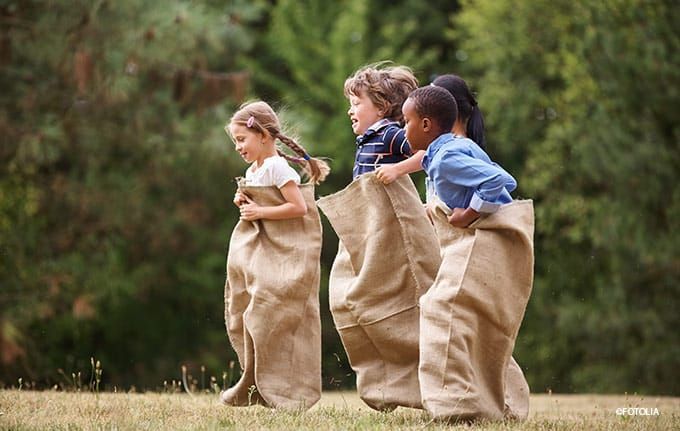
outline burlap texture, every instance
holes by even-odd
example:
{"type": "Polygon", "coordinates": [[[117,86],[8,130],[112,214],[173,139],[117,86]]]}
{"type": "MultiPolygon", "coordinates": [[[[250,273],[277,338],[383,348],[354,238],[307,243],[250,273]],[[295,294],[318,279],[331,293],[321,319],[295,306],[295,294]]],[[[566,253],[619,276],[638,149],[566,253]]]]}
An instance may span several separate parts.
{"type": "Polygon", "coordinates": [[[451,226],[441,209],[436,210],[433,218],[443,257],[441,268],[432,287],[420,300],[421,313],[420,367],[419,372],[423,405],[433,417],[448,419],[522,419],[527,417],[529,390],[521,370],[511,356],[533,283],[533,241],[534,221],[532,201],[515,201],[501,207],[497,212],[474,222],[469,228],[462,229],[451,226]]]}
{"type": "Polygon", "coordinates": [[[330,309],[350,362],[357,376],[357,389],[362,400],[373,409],[390,409],[398,406],[421,407],[418,378],[419,298],[433,282],[440,262],[439,248],[433,228],[426,218],[417,190],[407,175],[386,187],[371,174],[362,175],[341,191],[320,199],[318,205],[330,221],[340,240],[338,252],[331,271],[329,285],[330,309]]]}
{"type": "MultiPolygon", "coordinates": [[[[321,226],[314,199],[314,188],[310,185],[300,185],[309,212],[304,217],[282,220],[239,221],[232,234],[227,257],[227,281],[225,287],[225,320],[230,341],[238,356],[243,373],[238,383],[220,396],[223,403],[233,405],[246,405],[258,403],[277,408],[307,409],[318,401],[321,391],[321,336],[318,293],[320,278],[321,226]]],[[[278,205],[285,201],[277,187],[248,187],[241,185],[239,189],[262,206],[278,205]]]]}

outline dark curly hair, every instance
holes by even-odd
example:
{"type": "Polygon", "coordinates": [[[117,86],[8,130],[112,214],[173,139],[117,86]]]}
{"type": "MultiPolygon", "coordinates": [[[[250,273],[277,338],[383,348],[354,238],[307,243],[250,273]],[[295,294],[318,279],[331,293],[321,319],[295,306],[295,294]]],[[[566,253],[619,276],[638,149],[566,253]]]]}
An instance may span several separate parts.
{"type": "Polygon", "coordinates": [[[458,113],[456,101],[454,97],[444,88],[437,86],[425,86],[417,89],[410,93],[408,98],[412,100],[416,113],[422,118],[430,118],[436,125],[442,133],[450,132],[458,113]]]}

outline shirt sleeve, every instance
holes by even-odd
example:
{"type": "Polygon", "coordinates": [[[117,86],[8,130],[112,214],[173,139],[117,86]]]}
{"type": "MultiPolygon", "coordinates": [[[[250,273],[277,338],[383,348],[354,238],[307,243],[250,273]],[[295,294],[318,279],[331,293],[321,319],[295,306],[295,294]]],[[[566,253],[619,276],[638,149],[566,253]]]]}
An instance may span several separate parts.
{"type": "Polygon", "coordinates": [[[517,184],[515,179],[500,166],[471,156],[461,151],[446,151],[443,156],[439,167],[438,180],[456,184],[460,186],[472,189],[474,193],[468,206],[478,212],[487,213],[495,212],[502,204],[497,201],[505,188],[509,193],[516,188],[517,184]]]}
{"type": "Polygon", "coordinates": [[[390,148],[390,152],[395,155],[403,155],[408,156],[412,155],[412,150],[406,138],[404,129],[395,126],[389,128],[385,133],[385,142],[388,146],[390,148]]]}
{"type": "Polygon", "coordinates": [[[272,183],[279,188],[281,188],[290,181],[294,181],[296,184],[300,184],[300,177],[298,173],[287,163],[285,159],[282,158],[271,165],[271,169],[270,176],[271,174],[272,183]]]}

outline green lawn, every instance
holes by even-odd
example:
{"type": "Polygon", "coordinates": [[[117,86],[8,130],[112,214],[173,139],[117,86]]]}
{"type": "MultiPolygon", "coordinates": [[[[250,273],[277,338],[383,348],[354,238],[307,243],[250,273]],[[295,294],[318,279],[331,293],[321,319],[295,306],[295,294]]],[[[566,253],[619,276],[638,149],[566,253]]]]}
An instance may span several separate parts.
{"type": "Polygon", "coordinates": [[[432,423],[424,412],[400,408],[390,413],[375,412],[363,405],[354,392],[325,392],[322,400],[306,413],[294,413],[271,410],[262,407],[236,408],[219,405],[217,395],[199,395],[148,393],[144,394],[118,393],[37,392],[10,390],[1,390],[0,395],[0,430],[37,430],[52,429],[75,430],[82,429],[155,430],[218,429],[251,430],[260,429],[351,430],[435,429],[488,430],[622,430],[680,429],[680,398],[646,396],[572,395],[532,395],[530,419],[522,423],[484,423],[473,426],[463,425],[452,426],[436,422],[432,423]],[[658,408],[659,416],[618,416],[615,410],[621,407],[640,407],[652,412],[658,408]]]}

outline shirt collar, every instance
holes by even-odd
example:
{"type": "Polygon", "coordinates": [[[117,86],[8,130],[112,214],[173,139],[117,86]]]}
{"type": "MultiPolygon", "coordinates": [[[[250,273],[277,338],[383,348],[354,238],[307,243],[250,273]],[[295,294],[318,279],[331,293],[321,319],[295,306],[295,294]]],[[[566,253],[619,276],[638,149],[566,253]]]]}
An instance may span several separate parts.
{"type": "Polygon", "coordinates": [[[444,133],[436,138],[429,146],[427,152],[432,155],[436,154],[441,147],[448,142],[453,141],[455,137],[452,133],[444,133]]]}
{"type": "Polygon", "coordinates": [[[444,133],[431,142],[427,149],[424,157],[422,163],[423,168],[427,169],[431,160],[441,147],[447,143],[453,141],[456,137],[451,133],[444,133]]]}
{"type": "Polygon", "coordinates": [[[356,144],[359,145],[363,143],[367,139],[375,134],[384,128],[388,126],[393,125],[399,126],[399,123],[393,120],[387,118],[383,118],[374,123],[370,126],[367,129],[364,133],[356,138],[356,144]]]}

